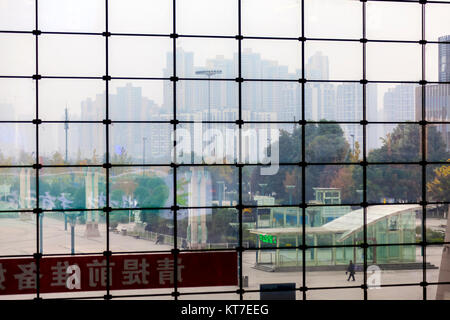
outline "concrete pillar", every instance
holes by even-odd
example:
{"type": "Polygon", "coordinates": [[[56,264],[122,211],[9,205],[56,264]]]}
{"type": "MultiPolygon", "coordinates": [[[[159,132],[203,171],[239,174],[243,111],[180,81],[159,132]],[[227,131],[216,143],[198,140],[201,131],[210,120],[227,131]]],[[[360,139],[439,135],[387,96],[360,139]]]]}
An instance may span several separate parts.
{"type": "MultiPolygon", "coordinates": [[[[94,168],[92,172],[88,169],[86,173],[85,180],[85,193],[86,209],[92,209],[98,207],[98,172],[96,172],[94,168]]],[[[100,237],[100,233],[98,228],[98,224],[99,220],[98,213],[93,211],[87,211],[85,237],[100,237]]]]}
{"type": "MultiPolygon", "coordinates": [[[[192,167],[189,174],[190,178],[188,189],[188,199],[189,207],[202,207],[207,206],[208,198],[208,189],[210,193],[211,191],[210,174],[202,167],[192,167]]],[[[205,248],[207,244],[207,235],[206,214],[205,209],[200,209],[190,208],[188,211],[188,230],[190,233],[190,248],[205,248]]]]}

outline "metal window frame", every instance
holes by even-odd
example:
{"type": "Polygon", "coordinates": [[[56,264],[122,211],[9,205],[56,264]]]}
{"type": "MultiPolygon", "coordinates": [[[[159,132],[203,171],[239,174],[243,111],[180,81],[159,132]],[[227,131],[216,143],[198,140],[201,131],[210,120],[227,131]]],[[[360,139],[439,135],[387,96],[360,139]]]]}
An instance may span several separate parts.
{"type": "MultiPolygon", "coordinates": [[[[425,35],[425,13],[428,4],[445,4],[450,6],[450,2],[418,0],[361,0],[362,39],[330,38],[307,38],[305,31],[305,0],[301,0],[301,28],[298,38],[286,37],[245,36],[242,31],[242,0],[237,0],[237,26],[238,34],[234,36],[177,34],[176,12],[177,0],[172,0],[172,34],[109,33],[109,0],[105,0],[105,32],[100,33],[86,32],[39,31],[38,10],[39,0],[35,0],[35,29],[30,31],[0,30],[0,34],[32,34],[35,39],[35,75],[0,75],[0,79],[32,79],[35,83],[35,119],[27,121],[0,121],[0,125],[4,123],[26,123],[35,125],[35,163],[31,165],[0,165],[0,169],[7,168],[30,168],[35,169],[36,194],[39,195],[39,177],[41,168],[104,168],[106,180],[106,206],[93,209],[69,209],[64,211],[106,211],[106,235],[105,252],[75,253],[75,255],[104,254],[107,261],[107,275],[108,275],[111,254],[138,253],[172,253],[175,260],[180,252],[211,251],[219,251],[223,249],[179,249],[177,241],[177,212],[190,208],[216,209],[221,208],[236,209],[238,213],[239,229],[239,245],[235,248],[239,258],[239,289],[230,291],[180,292],[177,286],[177,264],[175,264],[175,278],[173,290],[170,294],[111,295],[109,282],[106,283],[106,295],[66,298],[61,299],[105,299],[139,297],[166,296],[178,300],[180,295],[190,295],[230,293],[239,295],[239,299],[243,300],[246,293],[259,292],[261,290],[243,290],[243,251],[264,251],[271,248],[244,248],[242,239],[243,233],[242,213],[245,207],[292,207],[301,208],[303,222],[305,220],[307,207],[333,206],[329,204],[307,204],[306,199],[306,167],[321,165],[362,165],[363,199],[362,203],[339,204],[334,206],[352,205],[363,207],[363,243],[348,245],[306,246],[306,225],[302,223],[302,245],[282,249],[302,250],[302,285],[294,290],[302,292],[303,301],[307,299],[307,291],[358,288],[362,289],[364,300],[368,300],[367,271],[367,250],[372,247],[413,245],[421,247],[423,251],[422,268],[422,281],[418,283],[385,284],[380,287],[419,286],[423,287],[423,300],[427,300],[427,286],[449,283],[427,282],[426,266],[428,246],[450,244],[450,242],[426,242],[426,218],[427,206],[431,204],[450,204],[448,201],[428,201],[426,188],[427,166],[448,164],[448,162],[427,161],[426,146],[426,127],[433,124],[449,124],[450,121],[426,121],[426,85],[431,84],[450,84],[450,82],[426,81],[426,45],[444,43],[435,41],[427,41],[425,35]],[[163,123],[172,125],[175,138],[177,127],[186,123],[224,123],[235,124],[241,141],[241,129],[246,124],[264,124],[275,123],[300,125],[302,131],[301,152],[301,161],[297,163],[280,163],[280,165],[301,167],[301,202],[291,205],[256,206],[246,205],[243,201],[243,166],[261,166],[261,163],[247,164],[241,163],[242,149],[240,144],[238,159],[235,163],[219,164],[178,164],[175,153],[171,163],[110,164],[109,145],[110,125],[115,123],[163,123]],[[173,174],[173,193],[174,203],[173,207],[138,208],[148,210],[171,210],[173,214],[174,236],[174,245],[171,251],[140,251],[112,252],[110,248],[109,227],[110,212],[132,208],[111,208],[110,193],[110,171],[118,167],[171,167],[173,174]],[[362,125],[363,129],[362,161],[358,163],[310,163],[306,161],[305,129],[307,125],[321,123],[320,121],[310,121],[305,119],[305,87],[307,83],[361,83],[363,92],[362,121],[336,121],[330,123],[362,125]],[[367,165],[394,165],[397,164],[421,166],[422,201],[414,203],[422,206],[422,241],[418,244],[393,243],[385,244],[369,244],[367,240],[367,207],[374,205],[391,205],[399,203],[369,203],[367,195],[367,165]],[[40,79],[96,79],[105,81],[106,114],[104,121],[51,121],[39,118],[39,83],[40,79]],[[105,131],[106,160],[104,164],[92,165],[47,165],[39,163],[39,126],[46,123],[80,123],[103,124],[105,131]],[[39,74],[39,37],[47,34],[93,36],[103,36],[105,41],[105,75],[101,77],[45,76],[39,74]],[[131,121],[111,120],[109,113],[109,83],[113,80],[163,80],[172,82],[173,98],[173,119],[165,121],[131,121]],[[158,77],[111,77],[109,73],[109,37],[119,36],[172,39],[173,61],[173,73],[170,78],[158,77]],[[181,207],[177,205],[177,169],[184,166],[188,167],[199,166],[223,166],[238,167],[238,177],[239,199],[237,206],[229,206],[181,207]],[[238,121],[185,121],[177,120],[177,98],[176,89],[178,80],[189,81],[209,80],[214,81],[236,81],[238,92],[238,121]],[[177,59],[176,48],[178,38],[233,39],[237,40],[238,70],[237,78],[220,79],[177,77],[176,63],[177,59]],[[245,121],[242,116],[242,83],[247,81],[300,82],[302,95],[301,106],[301,120],[295,121],[245,121]],[[242,77],[242,41],[247,39],[262,40],[284,40],[300,42],[301,51],[302,79],[247,79],[242,77]],[[344,247],[364,248],[363,285],[336,287],[308,287],[306,283],[307,277],[305,252],[313,248],[335,248],[344,247]],[[361,43],[362,53],[362,79],[348,80],[317,80],[307,79],[305,73],[305,43],[314,41],[333,41],[361,43]],[[407,122],[367,121],[367,85],[372,83],[398,84],[402,83],[419,84],[422,89],[422,117],[421,121],[407,122]],[[367,43],[403,43],[420,44],[422,53],[421,81],[370,81],[366,80],[367,66],[367,43]],[[418,41],[366,39],[367,20],[366,15],[368,1],[407,3],[413,3],[422,7],[421,26],[422,38],[418,41]],[[421,131],[421,161],[389,162],[367,162],[367,124],[398,124],[404,123],[420,125],[421,131]]],[[[40,208],[39,196],[37,196],[35,208],[27,210],[0,210],[0,214],[8,212],[34,212],[36,220],[36,253],[32,255],[0,255],[0,258],[13,257],[35,257],[37,266],[38,275],[41,257],[67,255],[68,253],[40,254],[39,239],[40,216],[46,212],[61,212],[61,209],[44,210],[40,208]]],[[[40,280],[37,276],[37,291],[35,299],[42,299],[39,287],[40,280]]]]}

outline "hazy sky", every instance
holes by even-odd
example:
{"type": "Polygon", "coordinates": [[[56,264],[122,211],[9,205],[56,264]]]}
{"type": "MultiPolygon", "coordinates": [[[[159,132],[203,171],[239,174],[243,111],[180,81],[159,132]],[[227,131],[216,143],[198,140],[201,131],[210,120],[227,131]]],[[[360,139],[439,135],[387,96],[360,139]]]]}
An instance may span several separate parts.
{"type": "MultiPolygon", "coordinates": [[[[77,76],[102,76],[105,72],[105,42],[102,36],[58,35],[44,35],[39,38],[39,71],[42,75],[77,76]]],[[[172,42],[167,38],[127,37],[111,37],[110,42],[110,74],[114,76],[141,76],[160,77],[166,62],[166,53],[171,50],[172,42]]],[[[362,37],[361,18],[361,2],[353,0],[305,0],[305,35],[309,37],[358,39],[362,37]]],[[[242,31],[245,36],[276,36],[297,37],[301,35],[300,0],[242,0],[242,31]]],[[[167,34],[172,32],[172,0],[109,0],[109,26],[111,32],[167,34]]],[[[237,0],[177,0],[177,34],[237,35],[237,0]]],[[[104,0],[39,0],[39,30],[47,31],[103,32],[105,23],[104,0]]],[[[412,3],[367,2],[367,38],[375,39],[421,40],[421,5],[412,3]]],[[[389,44],[369,43],[367,47],[367,79],[372,80],[393,80],[418,81],[421,77],[421,47],[416,44],[389,44]]],[[[61,119],[65,105],[78,112],[81,100],[104,91],[104,82],[95,80],[88,81],[72,80],[41,80],[40,94],[42,118],[61,119]]],[[[350,79],[357,80],[362,78],[362,53],[361,44],[356,42],[311,42],[306,43],[306,60],[318,50],[330,58],[330,79],[350,79]]],[[[18,34],[0,34],[0,75],[29,75],[35,72],[35,41],[32,35],[18,34]]],[[[287,65],[292,73],[301,66],[301,42],[268,40],[243,40],[243,46],[261,54],[263,59],[277,60],[280,65],[287,65]]],[[[237,50],[237,41],[233,39],[204,39],[180,38],[177,44],[186,51],[194,52],[194,65],[203,66],[207,59],[220,55],[230,59],[237,50]]],[[[34,30],[34,0],[0,0],[0,30],[34,30]]],[[[14,103],[16,118],[22,114],[28,117],[33,114],[34,106],[33,84],[31,80],[0,80],[0,104],[14,103]]],[[[427,39],[436,41],[438,36],[450,34],[450,5],[427,4],[427,39]]],[[[143,94],[161,105],[162,99],[162,82],[135,82],[133,84],[143,86],[143,94]]],[[[427,48],[427,80],[437,81],[437,45],[429,44],[427,48]]],[[[379,91],[379,108],[386,87],[379,91]]],[[[123,81],[115,83],[112,87],[124,85],[123,81]]]]}

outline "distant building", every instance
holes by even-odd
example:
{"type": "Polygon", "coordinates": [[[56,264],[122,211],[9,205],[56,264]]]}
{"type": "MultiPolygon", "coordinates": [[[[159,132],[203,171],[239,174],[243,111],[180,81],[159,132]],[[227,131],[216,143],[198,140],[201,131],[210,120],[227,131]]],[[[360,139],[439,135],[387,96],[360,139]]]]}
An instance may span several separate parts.
{"type": "MultiPolygon", "coordinates": [[[[437,46],[439,46],[439,55],[438,59],[439,67],[439,82],[449,82],[450,80],[450,43],[441,43],[437,46]]],[[[438,38],[439,43],[440,42],[450,42],[450,35],[446,35],[438,38]]]]}
{"type": "MultiPolygon", "coordinates": [[[[415,96],[414,92],[418,85],[405,84],[401,84],[389,89],[384,95],[383,106],[383,115],[384,121],[395,122],[400,122],[415,121],[415,96]]],[[[391,133],[398,124],[384,124],[384,130],[383,134],[384,138],[388,133],[391,133]]]]}
{"type": "MultiPolygon", "coordinates": [[[[440,122],[448,122],[450,119],[450,84],[435,84],[425,86],[425,116],[427,121],[440,122]]],[[[450,125],[445,123],[441,124],[433,124],[441,134],[446,146],[446,151],[450,153],[450,125]]],[[[415,116],[417,121],[422,120],[422,87],[417,87],[415,93],[415,116]]]]}

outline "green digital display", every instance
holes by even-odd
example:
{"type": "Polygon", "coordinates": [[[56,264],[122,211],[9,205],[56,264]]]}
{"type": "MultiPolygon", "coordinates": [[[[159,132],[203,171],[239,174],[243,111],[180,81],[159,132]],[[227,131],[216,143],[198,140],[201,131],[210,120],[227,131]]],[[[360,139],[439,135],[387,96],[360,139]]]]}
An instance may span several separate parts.
{"type": "Polygon", "coordinates": [[[265,243],[276,244],[277,238],[276,236],[270,235],[265,235],[259,234],[259,238],[261,242],[265,243]]]}

